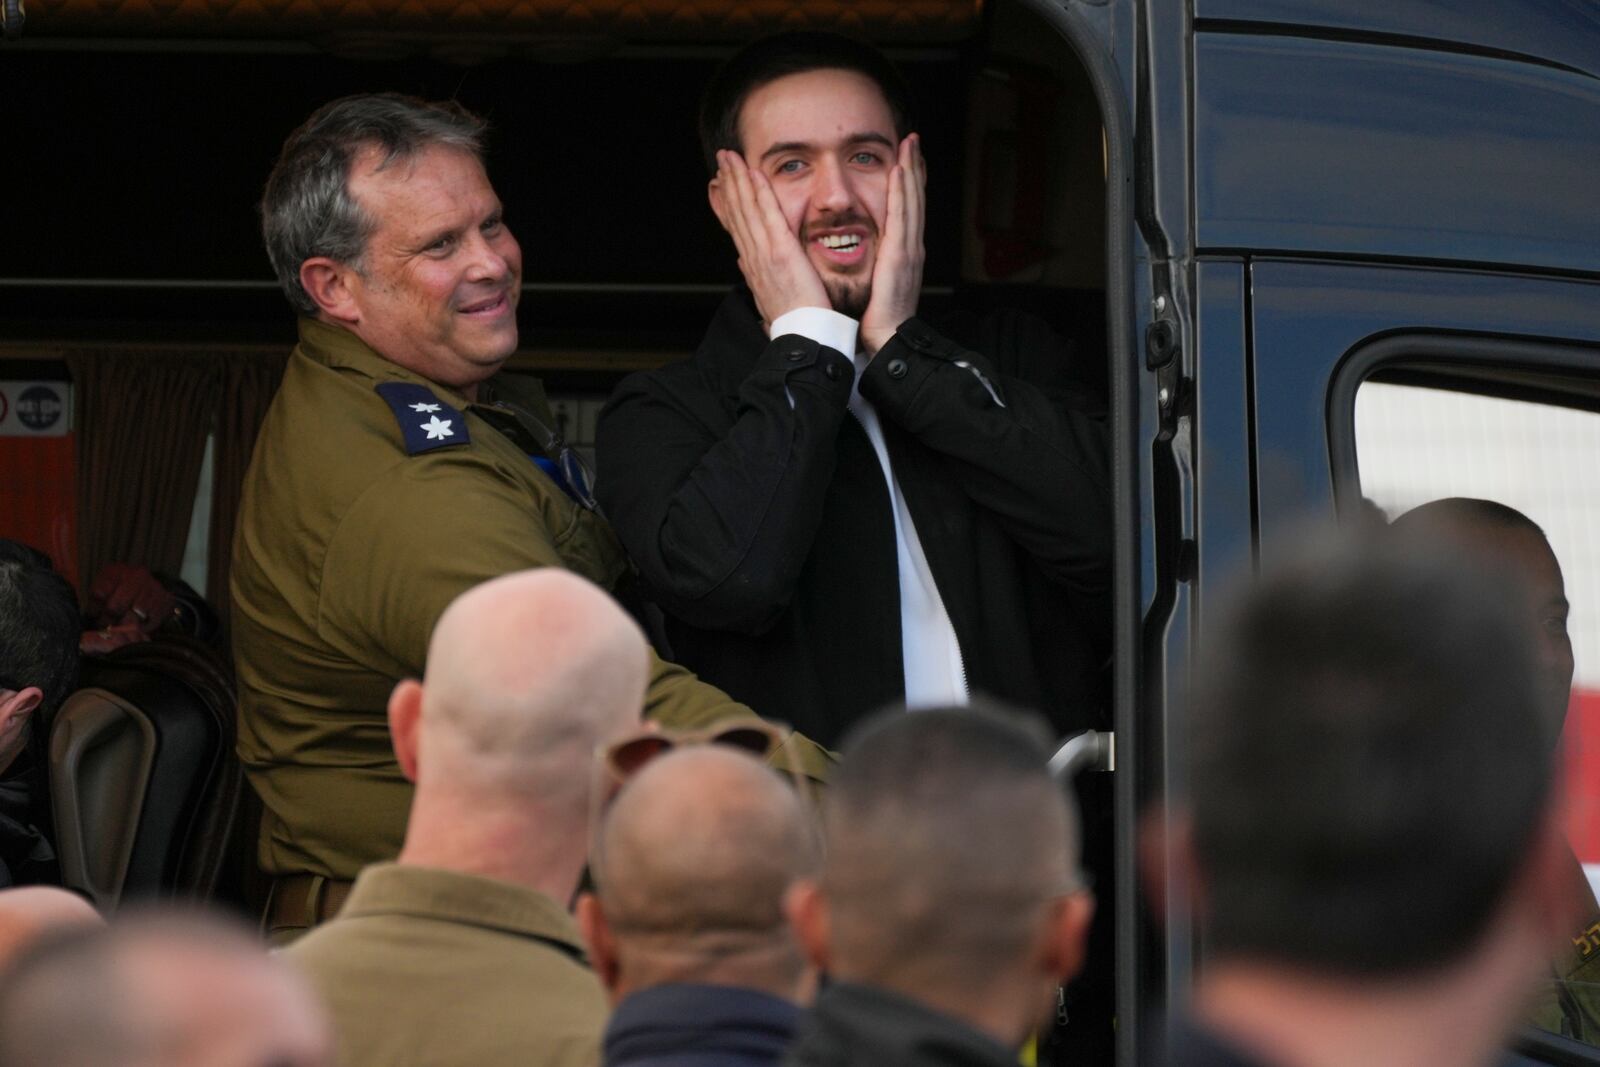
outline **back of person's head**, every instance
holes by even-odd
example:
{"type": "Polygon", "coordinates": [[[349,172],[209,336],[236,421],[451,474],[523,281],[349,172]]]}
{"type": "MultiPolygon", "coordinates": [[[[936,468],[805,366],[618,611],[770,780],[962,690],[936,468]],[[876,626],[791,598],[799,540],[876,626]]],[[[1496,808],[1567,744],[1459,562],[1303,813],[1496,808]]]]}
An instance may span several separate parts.
{"type": "Polygon", "coordinates": [[[48,716],[76,686],[79,661],[78,647],[82,626],[77,600],[71,585],[54,571],[47,556],[19,542],[0,539],[0,769],[15,755],[28,735],[26,727],[30,718],[48,716]]]}
{"type": "Polygon", "coordinates": [[[0,889],[0,971],[33,943],[58,931],[100,925],[102,921],[97,911],[85,898],[63,888],[41,885],[26,885],[0,889]]]}
{"type": "Polygon", "coordinates": [[[1476,567],[1493,569],[1521,594],[1517,601],[1522,607],[1519,617],[1534,640],[1539,663],[1542,697],[1539,705],[1548,743],[1554,746],[1562,730],[1570,701],[1575,662],[1568,626],[1569,606],[1562,569],[1543,529],[1524,513],[1497,501],[1476,498],[1454,497],[1430,501],[1399,516],[1392,525],[1396,533],[1424,545],[1443,545],[1472,556],[1476,567]]]}
{"type": "Polygon", "coordinates": [[[216,919],[192,915],[152,914],[125,918],[108,927],[81,927],[42,938],[16,958],[0,979],[0,1067],[213,1067],[220,1064],[320,1067],[332,1063],[331,1039],[324,1013],[298,978],[243,932],[216,919]]]}
{"type": "Polygon", "coordinates": [[[1323,539],[1265,574],[1242,594],[1218,632],[1206,635],[1190,730],[1192,760],[1189,804],[1200,916],[1209,958],[1246,960],[1340,976],[1396,979],[1445,966],[1479,942],[1550,824],[1551,754],[1533,714],[1538,697],[1529,635],[1514,617],[1505,585],[1447,549],[1376,533],[1357,538],[1323,539]]]}
{"type": "Polygon", "coordinates": [[[910,131],[911,97],[903,79],[892,63],[875,47],[842,35],[823,31],[791,31],[758,39],[737,52],[716,72],[702,96],[699,115],[700,142],[709,173],[717,172],[716,152],[724,149],[743,152],[739,124],[744,103],[754,91],[783,77],[818,70],[844,70],[864,75],[878,86],[892,116],[898,136],[903,137],[910,131]]]}
{"type": "Polygon", "coordinates": [[[302,315],[315,315],[319,308],[300,283],[300,267],[309,258],[323,256],[343,263],[360,264],[374,224],[350,192],[348,180],[355,160],[362,151],[378,152],[378,170],[409,161],[428,148],[441,147],[464,151],[481,160],[486,122],[454,101],[430,102],[396,93],[350,95],[322,106],[288,137],[267,181],[260,207],[264,242],[281,287],[293,308],[302,315]]]}
{"type": "Polygon", "coordinates": [[[784,895],[798,879],[815,873],[818,847],[809,815],[793,785],[753,755],[718,744],[685,747],[656,758],[625,785],[603,818],[590,860],[596,896],[580,904],[580,919],[591,944],[597,969],[615,997],[673,981],[748,987],[797,1000],[806,995],[808,969],[792,937],[783,909],[784,895]]]}
{"type": "Polygon", "coordinates": [[[47,556],[19,542],[0,539],[0,691],[37,687],[42,692],[42,707],[46,712],[59,704],[75,685],[79,662],[78,645],[82,627],[76,596],[70,584],[53,569],[47,556]]]}
{"type": "Polygon", "coordinates": [[[391,699],[390,718],[402,767],[416,781],[419,795],[444,791],[486,799],[502,797],[587,819],[595,751],[604,742],[637,725],[642,712],[650,665],[647,642],[638,626],[616,602],[595,585],[563,569],[550,567],[502,576],[463,593],[444,611],[432,634],[424,680],[402,682],[391,699]]]}
{"type": "Polygon", "coordinates": [[[1078,969],[1091,905],[1079,871],[1079,829],[1073,803],[1047,770],[1050,752],[1041,719],[979,703],[973,707],[880,712],[846,737],[840,766],[828,786],[822,805],[826,856],[820,895],[827,923],[807,922],[802,907],[796,921],[808,950],[834,977],[893,990],[960,1014],[992,992],[1028,1002],[1004,1040],[1019,1039],[1046,1006],[1056,984],[1078,969]]]}

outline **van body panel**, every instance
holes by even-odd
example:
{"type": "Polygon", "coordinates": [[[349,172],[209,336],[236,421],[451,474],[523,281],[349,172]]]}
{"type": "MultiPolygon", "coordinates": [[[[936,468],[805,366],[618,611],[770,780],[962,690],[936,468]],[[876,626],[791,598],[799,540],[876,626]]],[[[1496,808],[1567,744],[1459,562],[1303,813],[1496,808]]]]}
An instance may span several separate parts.
{"type": "Polygon", "coordinates": [[[1593,166],[1600,140],[1600,80],[1563,70],[1493,57],[1346,41],[1199,33],[1195,45],[1194,178],[1197,246],[1491,263],[1583,272],[1600,270],[1600,221],[1593,166]]]}
{"type": "MultiPolygon", "coordinates": [[[[1329,388],[1341,361],[1364,342],[1384,334],[1419,332],[1506,336],[1557,343],[1600,344],[1600,283],[1474,272],[1266,260],[1251,266],[1256,432],[1257,500],[1261,559],[1267,561],[1273,548],[1292,542],[1291,531],[1308,517],[1329,513],[1335,498],[1328,442],[1329,388]]],[[[1599,352],[1593,370],[1600,375],[1599,352]]]]}
{"type": "Polygon", "coordinates": [[[1194,19],[1262,23],[1264,29],[1411,38],[1449,46],[1528,56],[1600,75],[1600,8],[1587,0],[1520,0],[1516,4],[1489,0],[1393,0],[1384,4],[1365,0],[1194,0],[1194,19]]]}
{"type": "Polygon", "coordinates": [[[1245,264],[1236,260],[1203,260],[1196,265],[1197,341],[1195,361],[1195,410],[1197,581],[1201,588],[1221,588],[1251,557],[1253,528],[1252,449],[1249,431],[1254,397],[1248,373],[1245,264]]]}

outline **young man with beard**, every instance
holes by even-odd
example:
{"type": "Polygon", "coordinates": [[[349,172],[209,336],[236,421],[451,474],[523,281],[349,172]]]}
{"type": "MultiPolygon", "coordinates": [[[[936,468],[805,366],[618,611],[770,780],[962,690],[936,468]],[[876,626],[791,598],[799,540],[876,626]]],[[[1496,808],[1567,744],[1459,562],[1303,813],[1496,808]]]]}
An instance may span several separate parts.
{"type": "Polygon", "coordinates": [[[758,41],[728,61],[708,87],[700,116],[712,211],[734,242],[745,284],[726,298],[692,359],[626,380],[603,414],[598,433],[600,500],[667,618],[673,655],[740,700],[830,746],[865,712],[889,701],[921,706],[961,703],[980,690],[1046,709],[1059,731],[1092,724],[1105,652],[1111,527],[1106,428],[1072,385],[1066,345],[1038,320],[1014,314],[931,325],[917,317],[922,284],[925,166],[899,74],[875,49],[833,34],[793,33],[758,41]]]}

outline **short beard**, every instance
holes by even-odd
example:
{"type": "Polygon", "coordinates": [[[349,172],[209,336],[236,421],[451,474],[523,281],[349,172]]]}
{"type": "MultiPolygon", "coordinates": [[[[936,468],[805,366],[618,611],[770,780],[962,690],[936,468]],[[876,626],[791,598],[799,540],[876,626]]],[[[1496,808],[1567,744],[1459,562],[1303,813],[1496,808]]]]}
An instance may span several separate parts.
{"type": "Polygon", "coordinates": [[[843,280],[830,278],[823,281],[833,309],[839,313],[858,320],[862,318],[870,301],[871,291],[871,280],[843,280]]]}

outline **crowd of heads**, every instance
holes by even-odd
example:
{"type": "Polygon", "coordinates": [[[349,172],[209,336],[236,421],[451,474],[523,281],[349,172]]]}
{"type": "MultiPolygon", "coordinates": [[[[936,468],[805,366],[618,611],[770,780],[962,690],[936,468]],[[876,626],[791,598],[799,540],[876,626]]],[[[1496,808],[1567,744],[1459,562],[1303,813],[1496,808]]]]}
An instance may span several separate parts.
{"type": "MultiPolygon", "coordinates": [[[[396,687],[389,714],[397,756],[418,791],[401,861],[511,879],[572,900],[586,863],[592,883],[575,906],[596,974],[614,1002],[662,984],[697,983],[758,989],[800,1004],[814,995],[818,976],[904,994],[1014,1047],[1045,1024],[1059,984],[1080,969],[1093,902],[1079,867],[1078,819],[1069,793],[1050,773],[1051,740],[1035,717],[993,706],[884,712],[848,736],[837,771],[817,799],[798,774],[762,758],[780,749],[766,728],[746,727],[739,744],[693,744],[640,723],[650,653],[637,624],[607,595],[573,574],[551,569],[509,575],[464,593],[438,621],[425,677],[396,687]]],[[[1317,542],[1259,577],[1209,636],[1193,704],[1184,850],[1208,958],[1301,970],[1337,980],[1392,982],[1469,965],[1496,931],[1517,930],[1526,965],[1552,920],[1509,923],[1533,903],[1560,911],[1539,872],[1559,835],[1553,817],[1545,639],[1527,617],[1526,568],[1475,566],[1475,537],[1521,536],[1537,573],[1536,529],[1476,503],[1449,503],[1380,533],[1317,542]]],[[[0,991],[0,1063],[76,1063],[213,1063],[219,1043],[255,1043],[285,1064],[325,1063],[331,1038],[323,1010],[289,968],[240,932],[207,919],[137,914],[106,927],[67,894],[0,895],[0,936],[12,958],[0,991]]],[[[21,561],[0,565],[0,578],[47,604],[60,592],[21,561]]],[[[37,667],[43,677],[66,677],[54,661],[37,667]]]]}

